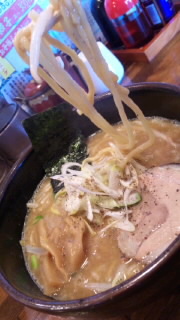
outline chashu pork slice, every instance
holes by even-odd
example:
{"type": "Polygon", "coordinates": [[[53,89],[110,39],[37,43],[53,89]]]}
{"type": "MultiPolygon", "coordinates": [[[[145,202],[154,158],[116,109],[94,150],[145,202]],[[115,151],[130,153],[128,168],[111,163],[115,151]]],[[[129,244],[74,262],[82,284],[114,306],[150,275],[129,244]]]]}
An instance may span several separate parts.
{"type": "Polygon", "coordinates": [[[139,177],[140,190],[142,197],[142,202],[138,205],[133,207],[132,217],[132,221],[135,225],[135,232],[133,233],[125,231],[119,231],[118,242],[119,247],[124,254],[128,257],[132,257],[138,260],[143,260],[145,264],[152,262],[157,256],[163,252],[180,233],[180,165],[168,165],[170,166],[156,167],[148,170],[139,177]]]}

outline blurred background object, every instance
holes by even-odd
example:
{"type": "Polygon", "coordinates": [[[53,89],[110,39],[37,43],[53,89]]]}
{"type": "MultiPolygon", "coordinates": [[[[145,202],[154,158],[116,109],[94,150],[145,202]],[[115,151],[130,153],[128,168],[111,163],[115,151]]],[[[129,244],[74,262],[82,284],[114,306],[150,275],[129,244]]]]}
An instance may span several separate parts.
{"type": "Polygon", "coordinates": [[[116,30],[124,44],[126,48],[135,48],[140,47],[145,44],[153,38],[153,32],[151,26],[145,14],[142,9],[138,0],[128,0],[130,1],[122,0],[105,0],[105,5],[106,13],[113,23],[116,29],[116,30]]]}
{"type": "Polygon", "coordinates": [[[163,18],[162,14],[157,4],[154,0],[140,0],[141,5],[145,13],[151,24],[153,29],[158,30],[162,28],[165,24],[165,22],[163,18]]]}
{"type": "Polygon", "coordinates": [[[104,5],[105,0],[91,0],[91,12],[93,16],[100,28],[104,36],[107,41],[106,45],[110,48],[115,48],[120,47],[124,44],[123,43],[118,34],[115,28],[110,20],[107,15],[104,5]]]}
{"type": "Polygon", "coordinates": [[[175,15],[176,11],[175,10],[174,4],[172,0],[154,0],[157,5],[158,6],[163,17],[165,22],[169,22],[175,15]]]}

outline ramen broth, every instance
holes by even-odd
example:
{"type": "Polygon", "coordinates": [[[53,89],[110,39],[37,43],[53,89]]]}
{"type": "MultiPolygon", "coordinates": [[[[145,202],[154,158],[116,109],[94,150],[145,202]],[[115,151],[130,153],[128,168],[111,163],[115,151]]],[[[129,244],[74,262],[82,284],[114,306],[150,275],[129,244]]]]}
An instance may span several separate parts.
{"type": "MultiPolygon", "coordinates": [[[[53,297],[56,299],[66,300],[87,297],[108,289],[117,284],[122,282],[131,277],[143,269],[146,264],[142,261],[130,258],[120,251],[117,239],[119,230],[114,228],[109,228],[103,232],[100,231],[107,226],[107,218],[100,213],[94,214],[94,220],[88,223],[91,230],[88,229],[84,217],[80,214],[68,216],[62,204],[66,196],[62,194],[54,196],[49,177],[44,179],[38,187],[30,203],[22,237],[22,244],[27,268],[33,279],[45,294],[53,297]],[[44,240],[43,249],[37,249],[41,247],[44,240]],[[37,248],[34,252],[30,248],[37,248]],[[57,252],[60,254],[57,259],[57,252]],[[48,237],[49,243],[46,242],[48,237]]],[[[180,163],[180,132],[179,124],[168,120],[157,118],[148,119],[151,127],[154,131],[156,138],[155,144],[138,156],[138,162],[147,168],[172,163],[180,163]]],[[[106,148],[111,138],[102,132],[99,132],[89,138],[88,146],[90,156],[96,155],[99,149],[106,148]]],[[[139,121],[131,121],[136,139],[136,146],[148,139],[139,121]]],[[[123,126],[118,124],[117,129],[121,135],[126,134],[123,126]]]]}

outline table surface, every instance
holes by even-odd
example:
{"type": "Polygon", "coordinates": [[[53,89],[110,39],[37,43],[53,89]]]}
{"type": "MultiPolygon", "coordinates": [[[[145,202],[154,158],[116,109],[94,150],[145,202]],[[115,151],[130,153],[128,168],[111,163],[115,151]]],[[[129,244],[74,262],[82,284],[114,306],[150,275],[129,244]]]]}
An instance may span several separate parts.
{"type": "MultiPolygon", "coordinates": [[[[180,32],[160,53],[151,63],[133,63],[125,66],[125,76],[123,80],[123,85],[127,85],[138,82],[164,82],[174,84],[180,86],[180,32]]],[[[134,314],[121,317],[115,320],[180,320],[180,288],[170,296],[164,297],[160,297],[156,302],[149,305],[134,314]]],[[[0,320],[63,320],[64,318],[44,314],[25,307],[13,299],[0,287],[0,320]]],[[[69,320],[73,319],[71,316],[69,320]]]]}

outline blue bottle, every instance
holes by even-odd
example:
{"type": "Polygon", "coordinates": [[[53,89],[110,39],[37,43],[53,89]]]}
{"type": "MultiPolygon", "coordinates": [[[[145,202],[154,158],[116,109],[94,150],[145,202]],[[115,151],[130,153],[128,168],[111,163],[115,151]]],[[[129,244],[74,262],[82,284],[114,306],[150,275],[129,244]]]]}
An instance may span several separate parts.
{"type": "Polygon", "coordinates": [[[166,22],[168,22],[175,14],[175,10],[172,0],[156,0],[156,2],[158,6],[165,21],[166,22]]]}

